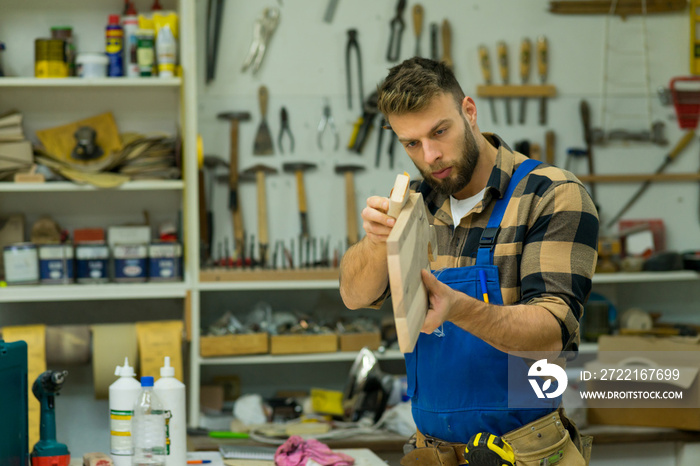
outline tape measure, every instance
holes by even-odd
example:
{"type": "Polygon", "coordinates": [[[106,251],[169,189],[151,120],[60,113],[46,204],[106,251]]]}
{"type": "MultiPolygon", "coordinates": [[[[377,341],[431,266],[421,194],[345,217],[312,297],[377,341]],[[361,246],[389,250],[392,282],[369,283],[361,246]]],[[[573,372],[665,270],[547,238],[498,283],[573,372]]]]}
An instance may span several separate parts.
{"type": "Polygon", "coordinates": [[[474,466],[513,466],[515,462],[514,452],[511,446],[504,440],[500,437],[486,432],[480,432],[471,437],[466,447],[464,456],[467,464],[474,466]]]}

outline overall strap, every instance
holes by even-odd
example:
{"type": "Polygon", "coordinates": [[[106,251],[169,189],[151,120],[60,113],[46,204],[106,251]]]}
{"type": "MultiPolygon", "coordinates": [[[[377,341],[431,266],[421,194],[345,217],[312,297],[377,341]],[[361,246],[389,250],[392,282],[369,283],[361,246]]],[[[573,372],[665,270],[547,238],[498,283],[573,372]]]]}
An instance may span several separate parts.
{"type": "Polygon", "coordinates": [[[497,236],[500,230],[500,225],[509,202],[515,189],[521,180],[533,170],[538,165],[543,162],[533,159],[528,159],[522,162],[511,178],[508,187],[504,196],[497,201],[490,217],[487,225],[482,234],[479,244],[477,255],[476,265],[493,265],[493,252],[496,242],[497,236]]]}

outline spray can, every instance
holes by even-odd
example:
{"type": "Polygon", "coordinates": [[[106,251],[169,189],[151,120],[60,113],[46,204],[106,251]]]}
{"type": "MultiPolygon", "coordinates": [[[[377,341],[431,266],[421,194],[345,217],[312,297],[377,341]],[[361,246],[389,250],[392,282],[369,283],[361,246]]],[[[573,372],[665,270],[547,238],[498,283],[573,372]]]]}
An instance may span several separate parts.
{"type": "Polygon", "coordinates": [[[109,15],[109,21],[106,30],[106,53],[109,60],[108,67],[108,77],[120,77],[124,75],[123,57],[124,41],[124,31],[120,23],[120,19],[119,15],[109,15]]]}
{"type": "Polygon", "coordinates": [[[137,58],[137,49],[138,43],[137,36],[137,32],[139,28],[138,23],[138,16],[132,2],[128,2],[126,10],[122,20],[124,36],[124,63],[125,71],[124,75],[128,77],[140,77],[137,58]]]}
{"type": "Polygon", "coordinates": [[[129,366],[128,358],[125,358],[124,366],[116,366],[115,375],[119,377],[109,388],[110,427],[111,435],[111,456],[115,466],[131,466],[134,451],[132,435],[132,421],[134,405],[140,392],[141,384],[135,377],[134,367],[129,366]]]}
{"type": "Polygon", "coordinates": [[[187,460],[186,455],[187,449],[186,440],[186,403],[185,384],[175,378],[175,370],[170,364],[170,357],[164,357],[164,365],[160,370],[160,378],[154,383],[154,389],[157,395],[162,402],[166,411],[170,411],[170,415],[168,420],[166,420],[167,449],[166,466],[181,466],[185,464],[187,460]]]}

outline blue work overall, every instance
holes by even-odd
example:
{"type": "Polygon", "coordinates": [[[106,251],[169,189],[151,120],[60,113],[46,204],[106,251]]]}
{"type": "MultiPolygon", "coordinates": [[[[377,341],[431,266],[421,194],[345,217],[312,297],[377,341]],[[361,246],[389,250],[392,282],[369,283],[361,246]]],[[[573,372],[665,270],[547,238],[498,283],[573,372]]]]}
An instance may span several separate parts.
{"type": "MultiPolygon", "coordinates": [[[[560,402],[560,398],[546,400],[546,406],[540,403],[537,408],[509,408],[508,387],[508,355],[450,322],[446,322],[432,334],[421,333],[413,353],[405,353],[408,387],[408,394],[411,398],[413,416],[419,431],[425,435],[451,442],[466,443],[473,434],[484,431],[499,435],[518,428],[555,410],[560,402]]],[[[505,195],[497,201],[481,239],[475,266],[442,269],[433,272],[438,279],[452,288],[478,299],[482,299],[480,276],[479,271],[484,270],[490,304],[503,304],[497,266],[493,265],[493,248],[502,218],[515,187],[541,161],[527,160],[521,164],[512,177],[505,195]]],[[[523,363],[523,369],[519,375],[525,380],[527,376],[527,365],[523,363]]]]}

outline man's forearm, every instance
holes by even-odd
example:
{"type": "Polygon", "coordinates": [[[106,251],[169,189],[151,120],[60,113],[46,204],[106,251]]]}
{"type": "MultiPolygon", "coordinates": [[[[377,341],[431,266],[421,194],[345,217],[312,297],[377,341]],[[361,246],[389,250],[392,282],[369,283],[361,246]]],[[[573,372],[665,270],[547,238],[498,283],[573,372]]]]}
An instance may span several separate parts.
{"type": "Polygon", "coordinates": [[[542,307],[534,305],[511,305],[507,306],[488,304],[461,293],[460,300],[449,320],[498,349],[504,352],[512,353],[526,351],[553,351],[558,352],[562,350],[561,329],[557,320],[549,311],[542,307]]]}
{"type": "Polygon", "coordinates": [[[388,274],[386,248],[385,243],[378,244],[372,243],[365,237],[346,251],[340,265],[340,293],[344,303],[348,308],[353,309],[368,307],[385,291],[388,283],[388,274]]]}

